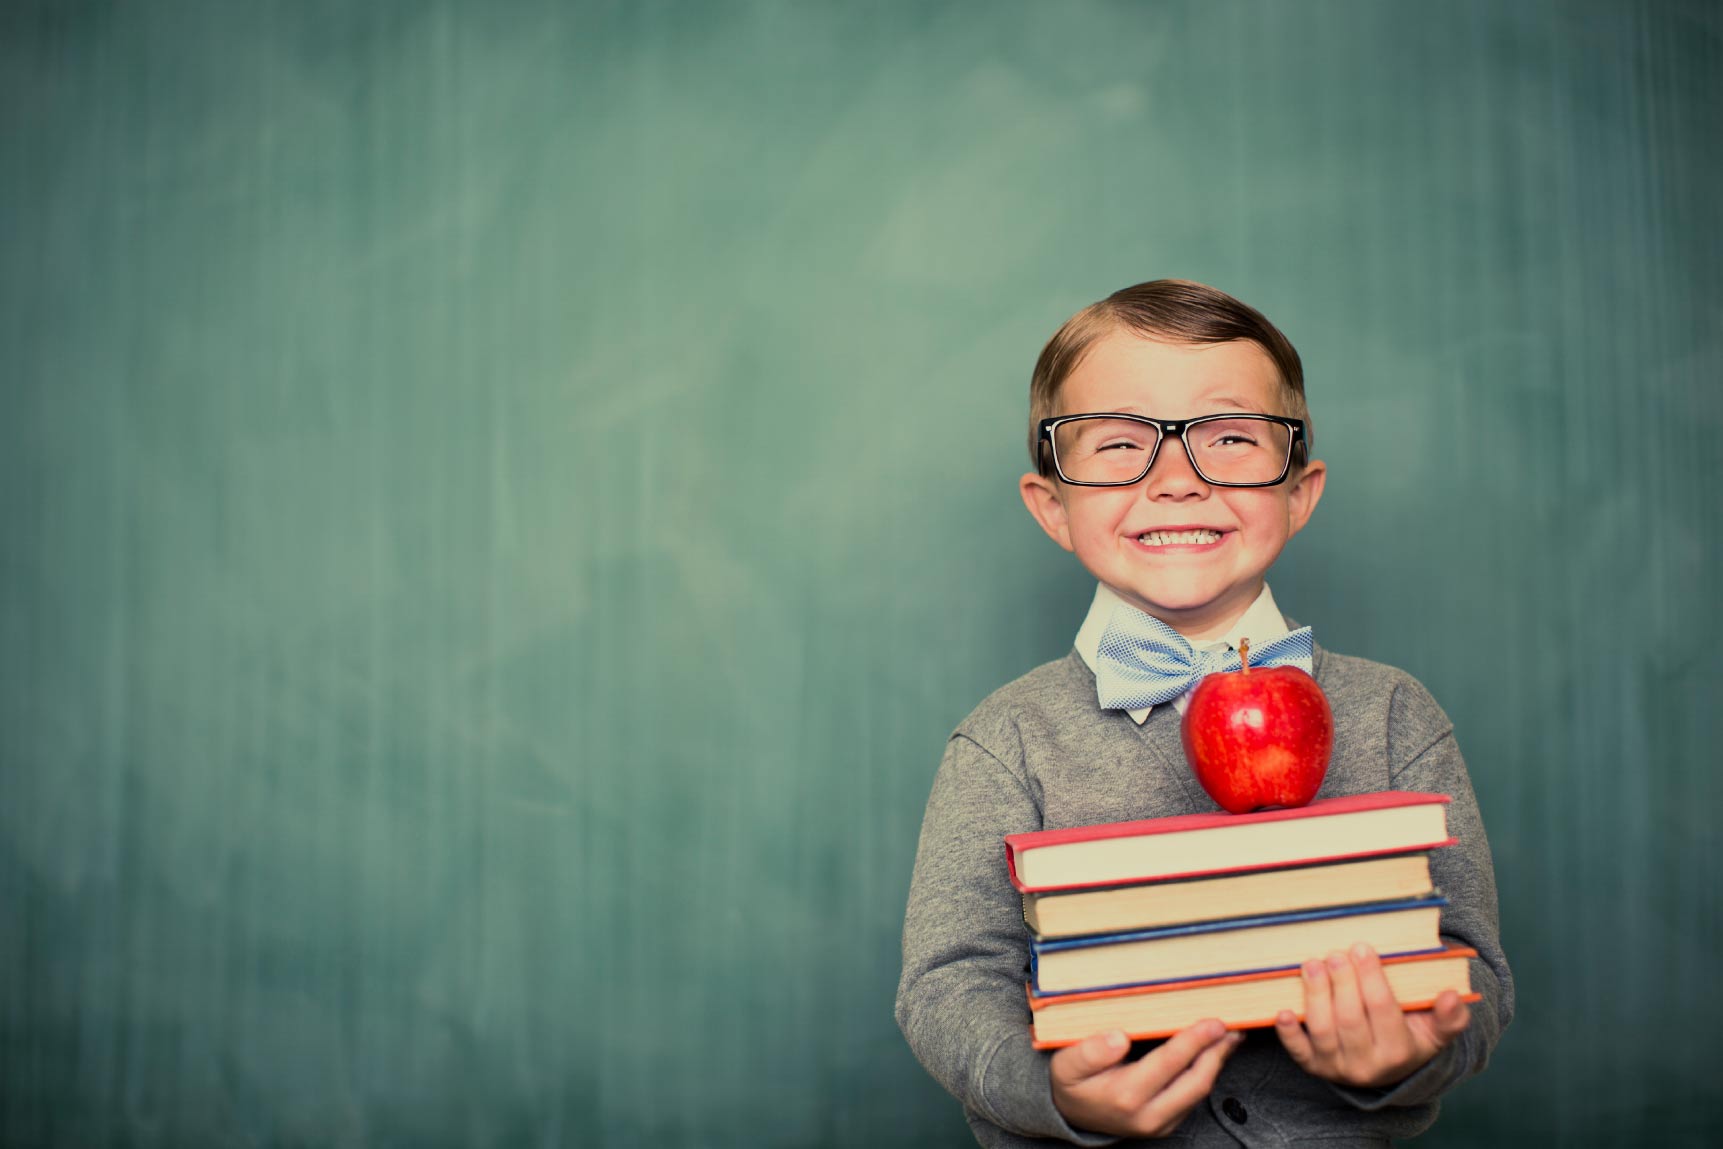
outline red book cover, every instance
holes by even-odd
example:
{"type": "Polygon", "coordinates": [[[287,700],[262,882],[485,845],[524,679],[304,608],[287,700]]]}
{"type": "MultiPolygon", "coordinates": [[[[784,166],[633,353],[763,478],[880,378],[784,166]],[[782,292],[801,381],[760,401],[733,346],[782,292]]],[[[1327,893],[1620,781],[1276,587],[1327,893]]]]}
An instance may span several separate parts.
{"type": "MultiPolygon", "coordinates": [[[[1018,860],[1025,854],[1039,848],[1110,839],[1216,831],[1289,820],[1321,818],[1413,805],[1450,802],[1448,795],[1402,791],[1387,791],[1317,800],[1306,807],[1268,810],[1239,815],[1218,812],[1010,834],[1004,839],[1009,875],[1014,888],[1023,893],[1079,888],[1089,884],[1050,886],[1025,884],[1018,876],[1018,860]]],[[[1092,885],[1110,885],[1208,876],[1225,873],[1308,865],[1354,857],[1437,848],[1453,845],[1458,839],[1444,837],[1435,840],[1398,845],[1389,850],[1342,851],[1243,865],[1144,873],[1109,879],[1092,885]]]]}

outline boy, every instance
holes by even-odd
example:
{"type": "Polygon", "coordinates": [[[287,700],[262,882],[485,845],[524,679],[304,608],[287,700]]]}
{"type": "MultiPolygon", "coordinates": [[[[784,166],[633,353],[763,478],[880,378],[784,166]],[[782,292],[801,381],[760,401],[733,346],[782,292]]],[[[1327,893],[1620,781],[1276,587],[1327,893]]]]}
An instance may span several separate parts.
{"type": "Polygon", "coordinates": [[[1138,1136],[1196,1145],[1384,1145],[1428,1128],[1444,1091],[1481,1069],[1512,1014],[1512,979],[1499,942],[1493,868],[1472,790],[1447,717],[1414,678],[1387,666],[1313,648],[1309,666],[1334,709],[1337,738],[1321,797],[1394,789],[1449,793],[1452,846],[1432,854],[1433,879],[1450,901],[1442,916],[1444,937],[1477,950],[1470,977],[1482,1000],[1469,1008],[1450,990],[1428,1011],[1402,1014],[1367,948],[1306,962],[1306,1021],[1283,1013],[1276,1028],[1226,1034],[1219,1021],[1200,1022],[1132,1060],[1124,1033],[1102,1034],[1050,1054],[1032,1049],[1024,991],[1029,937],[1002,856],[1006,833],[1216,810],[1188,771],[1178,737],[1186,686],[1176,679],[1151,702],[1117,668],[1119,652],[1163,622],[1199,652],[1233,649],[1243,637],[1259,648],[1290,631],[1265,583],[1265,573],[1319,503],[1327,468],[1311,457],[1300,360],[1288,340],[1253,308],[1201,284],[1164,280],[1127,288],[1073,316],[1043,349],[1031,380],[1031,470],[1019,483],[1030,515],[1100,583],[1071,653],[994,692],[950,738],[926,810],[906,917],[897,1020],[921,1062],[958,1099],[983,1146],[1026,1146],[1043,1137],[1096,1146],[1138,1136]]]}

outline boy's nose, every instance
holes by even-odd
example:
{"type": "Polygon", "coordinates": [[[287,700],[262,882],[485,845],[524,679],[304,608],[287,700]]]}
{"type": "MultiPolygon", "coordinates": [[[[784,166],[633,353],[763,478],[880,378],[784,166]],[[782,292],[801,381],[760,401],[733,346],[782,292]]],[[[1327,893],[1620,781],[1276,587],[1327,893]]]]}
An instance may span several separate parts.
{"type": "Polygon", "coordinates": [[[1194,468],[1181,436],[1167,436],[1162,441],[1152,465],[1144,480],[1144,494],[1146,498],[1179,498],[1206,493],[1208,486],[1194,468]]]}

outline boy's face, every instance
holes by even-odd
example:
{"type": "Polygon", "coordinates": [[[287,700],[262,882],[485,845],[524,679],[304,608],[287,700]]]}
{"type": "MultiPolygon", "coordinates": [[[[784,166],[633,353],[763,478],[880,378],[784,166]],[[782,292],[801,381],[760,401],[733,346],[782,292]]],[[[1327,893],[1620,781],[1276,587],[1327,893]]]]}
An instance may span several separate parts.
{"type": "MultiPolygon", "coordinates": [[[[1274,487],[1236,488],[1209,485],[1194,470],[1180,440],[1168,436],[1147,475],[1129,487],[1068,486],[1055,475],[1024,474],[1019,485],[1027,507],[1049,536],[1128,602],[1193,638],[1214,637],[1246,610],[1260,592],[1266,572],[1291,537],[1306,524],[1322,492],[1326,466],[1314,460],[1274,487]],[[1142,537],[1150,531],[1199,528],[1219,533],[1218,541],[1154,546],[1142,537]]],[[[1243,341],[1206,345],[1163,342],[1116,330],[1097,340],[1061,386],[1056,415],[1115,411],[1176,420],[1232,411],[1285,415],[1277,369],[1261,346],[1243,341]]]]}

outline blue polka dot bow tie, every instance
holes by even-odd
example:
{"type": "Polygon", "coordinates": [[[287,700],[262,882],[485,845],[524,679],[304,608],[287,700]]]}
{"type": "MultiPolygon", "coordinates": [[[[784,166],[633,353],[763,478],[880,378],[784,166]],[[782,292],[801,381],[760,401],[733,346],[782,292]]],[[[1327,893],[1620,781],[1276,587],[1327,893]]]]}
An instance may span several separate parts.
{"type": "MultiPolygon", "coordinates": [[[[1241,669],[1241,661],[1236,649],[1199,650],[1167,624],[1137,609],[1123,606],[1115,610],[1100,640],[1096,670],[1098,701],[1103,709],[1138,710],[1178,698],[1207,674],[1241,669]]],[[[1294,666],[1313,674],[1313,631],[1306,626],[1260,646],[1250,645],[1251,667],[1294,666]]]]}

